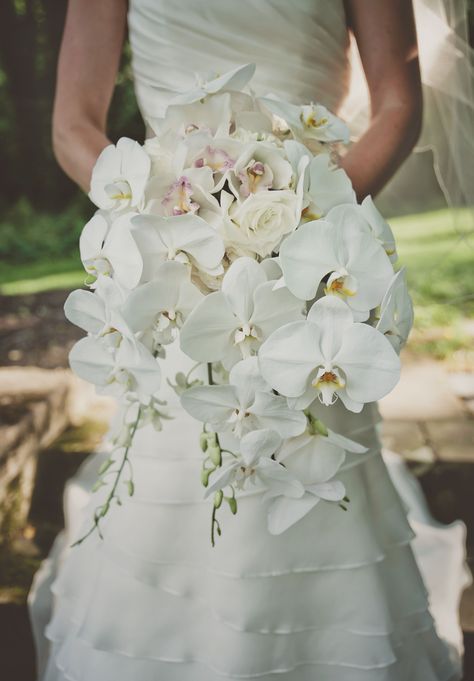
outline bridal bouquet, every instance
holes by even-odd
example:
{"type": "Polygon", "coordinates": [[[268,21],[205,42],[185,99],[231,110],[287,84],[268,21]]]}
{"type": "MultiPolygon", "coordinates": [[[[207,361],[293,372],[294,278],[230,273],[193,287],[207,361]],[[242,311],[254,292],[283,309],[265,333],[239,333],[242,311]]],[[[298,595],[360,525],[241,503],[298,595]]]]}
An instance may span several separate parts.
{"type": "Polygon", "coordinates": [[[114,502],[120,503],[119,484],[125,482],[133,495],[129,451],[136,429],[151,422],[159,430],[167,412],[160,396],[161,364],[167,346],[178,337],[182,351],[198,363],[207,365],[208,385],[178,373],[175,386],[185,410],[203,424],[201,439],[203,494],[211,497],[213,544],[221,529],[216,512],[225,503],[235,515],[241,492],[260,488],[270,533],[282,533],[322,501],[347,509],[349,491],[336,477],[348,453],[364,453],[365,447],[329,429],[321,418],[321,404],[327,407],[339,400],[353,413],[387,394],[399,380],[399,354],[412,325],[412,310],[403,270],[395,271],[396,251],[393,233],[368,197],[359,205],[347,174],[336,165],[339,145],[350,141],[347,126],[320,104],[295,105],[270,96],[258,97],[244,91],[256,67],[247,64],[178,96],[169,105],[163,118],[147,121],[155,134],[143,146],[125,137],[102,151],[92,174],[90,197],[98,209],[81,234],[80,249],[90,289],[73,291],[64,306],[67,318],[88,332],[71,350],[70,363],[79,376],[95,384],[101,391],[121,396],[125,404],[123,428],[114,440],[114,451],[102,468],[96,488],[108,485],[108,494],[97,509],[90,532],[96,530],[114,502]]]}

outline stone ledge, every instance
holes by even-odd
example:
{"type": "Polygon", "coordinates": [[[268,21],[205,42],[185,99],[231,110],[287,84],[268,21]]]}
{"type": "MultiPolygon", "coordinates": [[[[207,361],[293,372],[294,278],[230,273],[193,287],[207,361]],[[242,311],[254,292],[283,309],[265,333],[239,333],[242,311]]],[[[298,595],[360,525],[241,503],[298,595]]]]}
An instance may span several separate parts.
{"type": "Polygon", "coordinates": [[[63,370],[53,371],[34,368],[15,368],[0,368],[0,527],[8,532],[25,522],[29,511],[35,478],[38,452],[52,443],[70,423],[69,408],[71,384],[70,372],[63,370]]]}

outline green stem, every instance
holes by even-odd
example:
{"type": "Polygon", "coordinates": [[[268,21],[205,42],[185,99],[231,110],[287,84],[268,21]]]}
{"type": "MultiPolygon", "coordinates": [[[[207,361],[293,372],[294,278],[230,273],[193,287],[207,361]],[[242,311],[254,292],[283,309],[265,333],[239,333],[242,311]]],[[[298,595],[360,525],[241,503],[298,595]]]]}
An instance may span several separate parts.
{"type": "Polygon", "coordinates": [[[208,377],[208,381],[209,385],[214,385],[213,375],[212,370],[212,364],[208,362],[207,367],[208,377]]]}
{"type": "MultiPolygon", "coordinates": [[[[130,434],[130,441],[126,448],[120,465],[117,470],[115,480],[109,493],[104,503],[101,508],[108,510],[114,497],[124,469],[127,464],[131,466],[129,459],[129,453],[132,442],[140,420],[142,415],[142,407],[139,407],[136,419],[133,424],[130,434]]],[[[73,547],[80,545],[96,530],[98,531],[102,539],[102,537],[99,526],[101,517],[105,516],[105,513],[101,515],[96,512],[94,519],[94,523],[85,535],[72,544],[73,547]]]]}

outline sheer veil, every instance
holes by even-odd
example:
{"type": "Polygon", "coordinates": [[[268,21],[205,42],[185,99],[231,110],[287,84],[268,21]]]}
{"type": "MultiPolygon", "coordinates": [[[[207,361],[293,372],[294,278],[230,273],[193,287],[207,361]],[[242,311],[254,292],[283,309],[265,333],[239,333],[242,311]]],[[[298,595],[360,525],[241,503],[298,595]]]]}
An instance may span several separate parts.
{"type": "MultiPolygon", "coordinates": [[[[401,188],[412,191],[412,205],[407,205],[406,210],[432,206],[436,196],[442,195],[449,207],[474,207],[474,77],[473,49],[469,45],[467,31],[467,11],[466,0],[414,0],[414,7],[419,47],[419,55],[424,94],[424,116],[422,133],[415,151],[425,153],[413,155],[381,195],[381,201],[388,212],[394,213],[404,195],[401,188]],[[429,164],[437,181],[430,183],[422,179],[429,164]],[[415,205],[417,192],[422,205],[415,205]]],[[[351,49],[351,60],[352,72],[350,90],[340,113],[349,123],[356,137],[364,130],[368,119],[368,93],[356,45],[354,40],[351,49]]],[[[407,204],[410,199],[408,190],[407,204]]]]}

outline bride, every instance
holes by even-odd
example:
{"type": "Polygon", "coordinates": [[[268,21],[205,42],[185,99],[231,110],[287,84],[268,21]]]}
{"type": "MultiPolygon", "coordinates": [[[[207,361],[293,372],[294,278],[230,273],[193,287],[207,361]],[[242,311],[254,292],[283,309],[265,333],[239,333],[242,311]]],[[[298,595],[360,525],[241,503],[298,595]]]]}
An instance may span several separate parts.
{"type": "MultiPolygon", "coordinates": [[[[322,506],[282,535],[270,536],[257,510],[258,494],[241,499],[238,523],[230,523],[214,549],[204,543],[210,521],[199,483],[200,460],[196,453],[200,425],[184,412],[170,387],[162,392],[174,417],[160,434],[150,426],[137,431],[131,455],[135,469],[136,494],[110,515],[102,540],[95,535],[71,550],[92,513],[88,495],[105,453],[95,454],[68,485],[66,496],[66,527],[37,576],[30,597],[41,681],[213,681],[225,679],[317,681],[453,681],[461,677],[456,611],[458,594],[466,580],[461,561],[463,528],[438,529],[426,513],[416,492],[411,524],[382,457],[378,431],[380,417],[375,403],[367,405],[359,415],[349,412],[338,402],[328,415],[328,425],[369,447],[368,454],[344,466],[343,479],[352,492],[350,512],[331,515],[322,506]],[[435,628],[422,575],[430,585],[439,559],[431,550],[441,534],[450,530],[454,554],[449,602],[440,604],[438,592],[430,594],[433,613],[440,616],[435,628]],[[411,547],[414,531],[418,534],[418,566],[411,547]],[[455,620],[448,631],[443,631],[445,618],[455,620]]],[[[136,95],[145,120],[162,116],[170,97],[193,86],[196,72],[202,75],[229,70],[246,61],[258,64],[252,85],[258,94],[272,92],[297,103],[317,99],[336,112],[347,94],[350,78],[349,35],[355,36],[370,94],[370,124],[341,161],[360,199],[381,190],[414,147],[421,130],[422,98],[414,17],[410,0],[238,0],[183,0],[179,3],[151,0],[75,0],[70,0],[59,65],[53,131],[55,153],[65,172],[87,192],[95,160],[107,144],[106,121],[128,17],[136,95]]],[[[178,370],[186,372],[191,362],[173,345],[165,361],[165,376],[172,380],[178,370]]]]}

